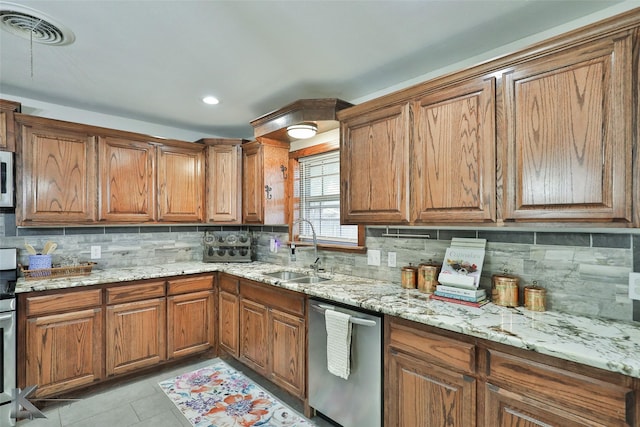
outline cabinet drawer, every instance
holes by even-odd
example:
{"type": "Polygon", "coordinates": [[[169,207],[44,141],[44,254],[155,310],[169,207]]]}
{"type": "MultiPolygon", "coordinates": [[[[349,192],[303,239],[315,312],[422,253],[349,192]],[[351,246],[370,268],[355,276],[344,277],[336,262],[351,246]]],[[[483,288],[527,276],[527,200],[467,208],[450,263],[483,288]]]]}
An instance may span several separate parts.
{"type": "Polygon", "coordinates": [[[475,352],[475,346],[472,344],[456,341],[452,339],[433,334],[420,329],[390,322],[389,344],[395,348],[429,361],[431,363],[456,370],[465,373],[471,373],[475,372],[476,361],[475,352]]]}
{"type": "Polygon", "coordinates": [[[627,402],[633,402],[633,390],[575,373],[517,357],[494,350],[488,350],[488,364],[487,368],[488,382],[550,403],[559,408],[571,408],[580,413],[588,412],[600,419],[611,423],[615,420],[624,422],[627,418],[628,414],[627,402]]]}
{"type": "Polygon", "coordinates": [[[274,287],[269,285],[263,285],[259,283],[244,280],[240,282],[242,297],[258,302],[268,307],[278,309],[292,314],[296,314],[300,316],[304,316],[305,310],[305,300],[304,295],[296,292],[274,287]]]}
{"type": "Polygon", "coordinates": [[[213,289],[213,275],[208,275],[206,276],[200,276],[175,279],[169,281],[168,295],[172,295],[213,289]]]}
{"type": "Polygon", "coordinates": [[[161,297],[163,297],[165,293],[165,281],[160,282],[144,283],[108,288],[106,291],[106,296],[107,304],[111,304],[135,301],[140,300],[161,297]]]}
{"type": "Polygon", "coordinates": [[[57,294],[27,297],[26,302],[26,315],[28,316],[81,309],[100,305],[102,301],[101,296],[101,289],[93,289],[89,290],[76,292],[68,292],[57,294]]]}
{"type": "Polygon", "coordinates": [[[239,291],[239,278],[225,274],[220,274],[219,278],[219,282],[218,284],[221,291],[225,291],[232,294],[237,295],[239,291]]]}

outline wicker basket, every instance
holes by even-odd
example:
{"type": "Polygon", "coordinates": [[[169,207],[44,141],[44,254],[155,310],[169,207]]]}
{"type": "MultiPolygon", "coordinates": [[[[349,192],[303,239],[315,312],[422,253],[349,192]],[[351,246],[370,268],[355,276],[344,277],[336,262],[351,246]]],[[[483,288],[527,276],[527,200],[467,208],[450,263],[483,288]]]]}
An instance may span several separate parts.
{"type": "Polygon", "coordinates": [[[86,276],[90,274],[94,265],[97,264],[94,262],[89,262],[74,266],[69,266],[49,268],[39,269],[26,269],[20,264],[20,269],[26,281],[27,280],[38,280],[79,276],[86,276]]]}

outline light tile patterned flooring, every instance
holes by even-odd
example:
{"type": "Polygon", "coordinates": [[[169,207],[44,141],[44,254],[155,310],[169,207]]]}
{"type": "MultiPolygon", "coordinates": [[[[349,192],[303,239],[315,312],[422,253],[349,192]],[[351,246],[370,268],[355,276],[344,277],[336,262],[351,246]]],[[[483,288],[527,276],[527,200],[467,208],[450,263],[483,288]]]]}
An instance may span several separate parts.
{"type": "MultiPolygon", "coordinates": [[[[217,359],[200,359],[142,376],[109,388],[88,393],[79,401],[51,404],[43,410],[48,419],[23,420],[17,423],[17,427],[123,427],[127,426],[144,427],[191,427],[190,423],[175,406],[158,385],[160,381],[213,364],[217,359]]],[[[232,359],[225,359],[225,361],[255,381],[286,404],[301,413],[303,409],[300,403],[254,372],[232,359]]],[[[331,427],[335,425],[319,417],[311,419],[320,427],[331,427]]]]}

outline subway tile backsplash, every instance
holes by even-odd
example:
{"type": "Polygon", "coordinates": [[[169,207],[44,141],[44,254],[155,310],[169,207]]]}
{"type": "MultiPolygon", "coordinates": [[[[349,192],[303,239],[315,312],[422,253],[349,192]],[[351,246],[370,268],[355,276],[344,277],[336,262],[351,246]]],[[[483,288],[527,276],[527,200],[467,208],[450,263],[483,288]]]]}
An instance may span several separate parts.
{"type": "MultiPolygon", "coordinates": [[[[381,250],[381,266],[368,266],[366,254],[321,251],[322,265],[327,270],[377,279],[400,284],[400,267],[412,263],[430,260],[441,262],[452,237],[476,237],[487,239],[487,247],[481,282],[482,287],[490,289],[492,274],[507,271],[520,277],[522,287],[535,281],[548,290],[548,308],[556,311],[629,321],[640,321],[640,302],[628,299],[628,272],[633,271],[640,272],[640,234],[617,231],[610,233],[571,233],[563,232],[473,229],[437,229],[389,227],[368,227],[366,231],[366,247],[381,250]],[[393,268],[386,266],[389,252],[396,252],[397,266],[393,268]],[[402,237],[407,233],[418,236],[428,234],[429,238],[402,237]]],[[[95,268],[99,269],[202,260],[202,239],[204,231],[235,230],[248,230],[253,236],[254,259],[285,265],[307,266],[313,262],[313,251],[300,248],[297,252],[297,261],[292,263],[289,258],[287,226],[235,226],[201,225],[21,228],[15,228],[15,215],[0,213],[0,247],[19,247],[19,262],[28,265],[28,257],[23,249],[25,241],[40,249],[48,239],[55,241],[59,246],[54,256],[74,256],[84,261],[90,259],[91,245],[101,245],[102,256],[95,268]],[[269,250],[271,237],[280,242],[278,252],[273,253],[269,250]]]]}

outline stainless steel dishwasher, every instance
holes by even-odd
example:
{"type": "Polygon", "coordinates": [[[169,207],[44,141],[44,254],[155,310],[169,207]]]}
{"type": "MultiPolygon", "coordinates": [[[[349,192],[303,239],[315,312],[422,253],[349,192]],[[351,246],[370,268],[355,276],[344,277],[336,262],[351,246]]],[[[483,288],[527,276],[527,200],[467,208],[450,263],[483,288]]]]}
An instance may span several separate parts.
{"type": "Polygon", "coordinates": [[[345,427],[375,427],[382,426],[382,317],[377,315],[338,306],[321,300],[309,299],[308,358],[308,371],[309,405],[325,416],[345,427]],[[325,310],[334,310],[351,315],[350,322],[352,326],[351,351],[351,370],[347,381],[330,373],[327,368],[327,337],[324,314],[325,310]]]}

